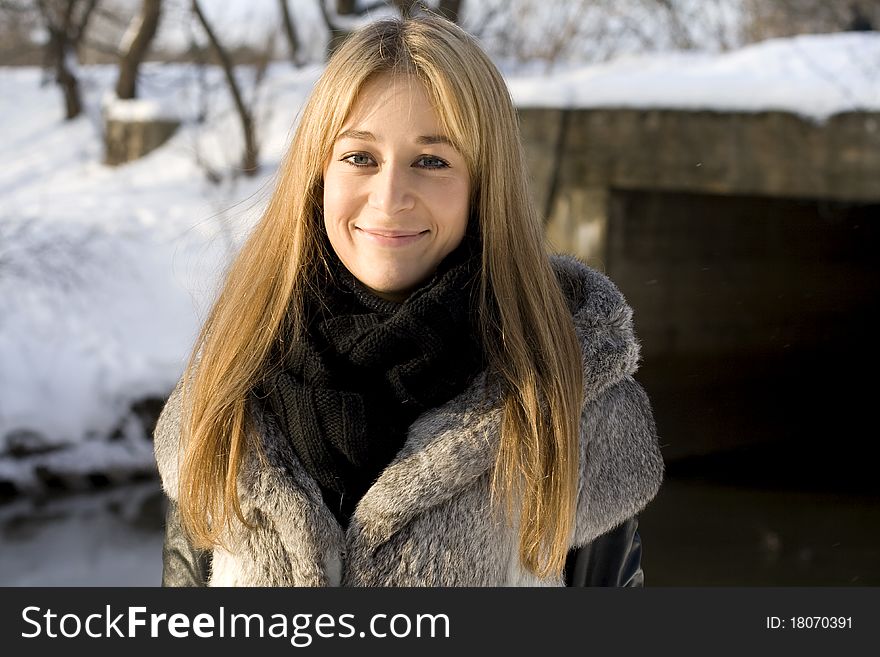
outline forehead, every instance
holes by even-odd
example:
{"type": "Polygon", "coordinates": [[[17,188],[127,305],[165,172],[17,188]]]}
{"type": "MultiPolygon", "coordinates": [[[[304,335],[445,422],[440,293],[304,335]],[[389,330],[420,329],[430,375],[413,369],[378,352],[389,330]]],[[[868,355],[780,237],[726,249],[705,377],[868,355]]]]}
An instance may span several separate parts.
{"type": "Polygon", "coordinates": [[[392,131],[409,131],[418,132],[430,128],[431,132],[439,132],[441,124],[441,118],[438,114],[423,82],[413,75],[396,75],[385,73],[369,80],[362,86],[336,139],[355,130],[364,130],[374,133],[392,131]]]}

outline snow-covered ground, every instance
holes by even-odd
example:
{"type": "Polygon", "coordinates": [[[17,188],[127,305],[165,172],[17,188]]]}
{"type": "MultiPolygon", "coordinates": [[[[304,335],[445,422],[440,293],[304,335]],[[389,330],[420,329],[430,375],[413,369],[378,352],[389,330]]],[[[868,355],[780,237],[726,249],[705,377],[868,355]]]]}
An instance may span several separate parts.
{"type": "MultiPolygon", "coordinates": [[[[217,70],[209,70],[205,84],[213,92],[203,101],[197,69],[187,66],[147,66],[141,95],[177,112],[185,124],[166,145],[139,161],[116,168],[101,165],[101,100],[116,80],[113,68],[93,68],[82,71],[88,115],[65,124],[59,91],[52,85],[40,87],[40,72],[33,69],[0,69],[0,383],[0,479],[23,489],[37,487],[39,465],[57,473],[152,469],[151,447],[130,410],[134,401],[166,396],[181,373],[188,351],[224,268],[262,208],[275,169],[303,101],[321,70],[271,66],[261,102],[262,174],[218,187],[208,183],[199,162],[227,172],[239,159],[239,130],[217,70]],[[204,125],[193,120],[201,110],[209,115],[204,125]]],[[[634,58],[542,76],[508,73],[514,100],[521,106],[640,107],[754,111],[785,110],[818,120],[848,109],[880,111],[880,35],[872,33],[801,37],[767,42],[723,55],[684,53],[634,58]]]]}
{"type": "Polygon", "coordinates": [[[98,68],[82,71],[89,115],[65,124],[58,90],[53,85],[39,87],[40,73],[33,69],[0,70],[0,152],[5,164],[0,173],[0,451],[37,452],[75,444],[79,448],[53,451],[27,458],[0,456],[0,480],[13,481],[18,488],[32,488],[35,466],[44,464],[55,473],[153,467],[151,449],[138,423],[131,421],[130,405],[140,399],[166,396],[177,379],[223,268],[255,217],[297,111],[319,71],[280,71],[267,84],[264,107],[274,108],[264,132],[263,175],[218,187],[208,184],[196,158],[221,171],[236,166],[239,134],[215,70],[208,81],[218,89],[210,98],[210,121],[201,127],[190,121],[199,110],[195,69],[187,67],[147,67],[143,92],[166,106],[175,106],[187,123],[165,146],[139,161],[117,168],[101,165],[102,150],[100,117],[102,96],[116,78],[114,69],[98,68]],[[114,430],[121,439],[107,442],[114,430]]]}

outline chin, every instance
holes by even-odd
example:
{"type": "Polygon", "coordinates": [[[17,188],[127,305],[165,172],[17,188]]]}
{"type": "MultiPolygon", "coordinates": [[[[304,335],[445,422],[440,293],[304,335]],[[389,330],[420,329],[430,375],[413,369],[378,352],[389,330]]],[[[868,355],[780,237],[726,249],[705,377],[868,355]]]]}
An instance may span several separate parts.
{"type": "Polygon", "coordinates": [[[364,284],[373,290],[385,294],[399,294],[406,293],[416,288],[421,280],[419,276],[411,272],[387,271],[375,271],[371,272],[367,272],[363,278],[358,277],[364,284]]]}
{"type": "Polygon", "coordinates": [[[396,281],[392,282],[386,281],[377,281],[375,285],[368,283],[365,284],[379,294],[388,295],[403,295],[407,294],[415,288],[416,286],[404,281],[400,282],[396,281]]]}

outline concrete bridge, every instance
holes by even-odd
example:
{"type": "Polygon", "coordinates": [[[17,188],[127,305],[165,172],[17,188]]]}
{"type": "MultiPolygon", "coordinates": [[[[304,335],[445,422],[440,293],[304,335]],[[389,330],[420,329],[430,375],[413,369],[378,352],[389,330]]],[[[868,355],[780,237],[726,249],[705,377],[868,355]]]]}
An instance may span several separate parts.
{"type": "Polygon", "coordinates": [[[875,339],[880,295],[880,113],[843,113],[819,124],[786,112],[732,113],[709,111],[582,109],[574,110],[520,109],[520,117],[532,174],[534,200],[547,218],[547,234],[558,251],[573,253],[611,276],[635,309],[636,328],[643,345],[643,365],[638,376],[652,395],[666,457],[671,461],[702,454],[743,452],[749,448],[775,446],[778,461],[786,451],[798,450],[795,464],[808,450],[821,459],[843,450],[842,463],[878,458],[872,418],[878,361],[875,339]]]}

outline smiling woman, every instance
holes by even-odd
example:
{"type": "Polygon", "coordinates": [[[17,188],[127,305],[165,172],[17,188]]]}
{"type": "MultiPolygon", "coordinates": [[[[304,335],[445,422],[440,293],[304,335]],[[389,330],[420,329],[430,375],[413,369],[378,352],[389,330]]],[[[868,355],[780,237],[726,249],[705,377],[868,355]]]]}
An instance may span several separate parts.
{"type": "Polygon", "coordinates": [[[280,170],[270,205],[235,261],[194,347],[186,372],[164,409],[155,432],[156,457],[169,503],[162,578],[166,585],[359,586],[641,585],[642,575],[635,516],[657,493],[663,470],[649,402],[633,377],[639,356],[629,308],[612,282],[573,258],[547,255],[541,221],[531,204],[515,108],[499,72],[472,38],[451,22],[431,16],[373,22],[337,49],[310,97],[280,170]]]}
{"type": "Polygon", "coordinates": [[[423,85],[415,76],[398,77],[384,73],[366,83],[353,107],[323,172],[324,185],[323,204],[325,228],[333,249],[348,270],[361,282],[382,298],[401,302],[432,273],[446,256],[462,242],[468,222],[470,203],[470,178],[465,158],[442,132],[441,124],[423,85]]]}

